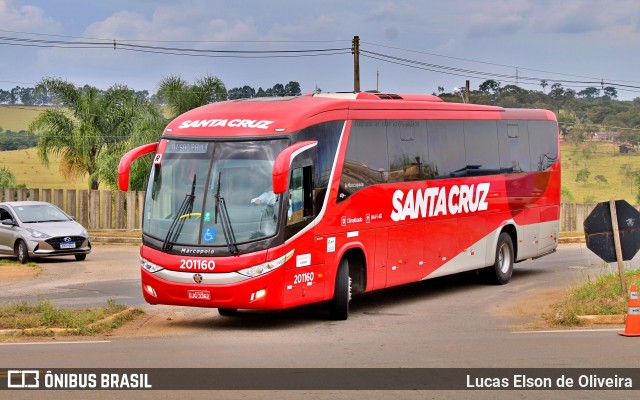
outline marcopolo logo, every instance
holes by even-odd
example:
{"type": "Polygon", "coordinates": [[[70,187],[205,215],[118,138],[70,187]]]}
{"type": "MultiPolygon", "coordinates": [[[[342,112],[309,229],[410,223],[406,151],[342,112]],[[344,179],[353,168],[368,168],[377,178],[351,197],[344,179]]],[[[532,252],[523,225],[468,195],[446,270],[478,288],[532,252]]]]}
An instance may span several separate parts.
{"type": "Polygon", "coordinates": [[[445,187],[433,187],[415,190],[411,189],[406,193],[401,190],[396,190],[392,197],[392,204],[393,210],[391,214],[391,219],[396,222],[405,220],[406,218],[414,219],[444,215],[452,215],[487,210],[488,206],[486,199],[490,189],[490,183],[481,183],[469,185],[453,185],[448,189],[445,187]]]}
{"type": "Polygon", "coordinates": [[[275,121],[261,120],[237,119],[227,120],[229,119],[212,119],[208,120],[193,120],[195,121],[187,120],[182,122],[178,129],[194,128],[217,127],[222,127],[262,129],[267,129],[275,121]]]}

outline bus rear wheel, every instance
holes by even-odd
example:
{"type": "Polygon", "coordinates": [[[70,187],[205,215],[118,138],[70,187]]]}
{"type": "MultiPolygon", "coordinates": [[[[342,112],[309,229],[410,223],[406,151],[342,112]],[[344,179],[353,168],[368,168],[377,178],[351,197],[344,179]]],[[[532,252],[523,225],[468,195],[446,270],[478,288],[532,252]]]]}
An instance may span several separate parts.
{"type": "Polygon", "coordinates": [[[329,305],[329,318],[333,320],[345,320],[348,318],[349,310],[349,303],[351,296],[351,280],[349,276],[349,264],[347,259],[342,259],[340,263],[336,277],[334,295],[333,299],[330,300],[329,305]]]}
{"type": "Polygon", "coordinates": [[[501,285],[506,284],[512,276],[514,263],[514,246],[510,235],[503,231],[499,236],[496,248],[495,261],[493,266],[485,268],[485,276],[490,283],[501,285]]]}

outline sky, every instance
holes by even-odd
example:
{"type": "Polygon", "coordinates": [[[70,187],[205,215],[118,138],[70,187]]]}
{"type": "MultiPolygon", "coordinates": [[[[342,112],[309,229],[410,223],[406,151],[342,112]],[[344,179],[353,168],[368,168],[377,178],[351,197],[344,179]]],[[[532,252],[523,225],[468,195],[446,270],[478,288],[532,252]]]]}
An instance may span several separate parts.
{"type": "Polygon", "coordinates": [[[360,39],[360,90],[378,90],[389,93],[435,93],[441,88],[448,93],[469,81],[472,91],[489,78],[503,85],[516,84],[528,90],[548,90],[554,82],[578,92],[588,86],[615,86],[620,100],[629,100],[640,96],[640,0],[593,1],[589,0],[304,0],[239,0],[231,1],[179,0],[116,0],[99,2],[74,0],[0,0],[0,88],[33,86],[44,77],[61,78],[81,86],[87,84],[104,89],[115,84],[123,84],[133,89],[156,92],[158,83],[165,77],[177,75],[191,83],[207,75],[217,76],[229,89],[246,85],[267,88],[277,83],[299,82],[303,93],[352,91],[354,87],[352,40],[356,34],[360,39]],[[549,85],[543,88],[542,79],[549,85]]]}

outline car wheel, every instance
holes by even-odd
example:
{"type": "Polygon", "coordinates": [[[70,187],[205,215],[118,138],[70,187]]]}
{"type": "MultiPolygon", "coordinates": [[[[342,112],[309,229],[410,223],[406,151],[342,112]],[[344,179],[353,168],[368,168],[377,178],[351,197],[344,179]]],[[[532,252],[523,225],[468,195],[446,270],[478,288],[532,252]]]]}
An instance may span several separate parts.
{"type": "Polygon", "coordinates": [[[19,262],[23,264],[27,263],[29,260],[28,250],[27,246],[25,242],[21,240],[19,240],[16,244],[15,250],[15,254],[19,262]]]}
{"type": "Polygon", "coordinates": [[[77,254],[76,253],[75,258],[77,261],[82,261],[86,259],[86,254],[77,254]]]}
{"type": "Polygon", "coordinates": [[[349,264],[347,259],[342,259],[339,266],[336,277],[334,296],[329,303],[329,318],[333,320],[345,320],[348,318],[349,310],[349,302],[351,298],[351,280],[349,276],[349,264]]]}
{"type": "Polygon", "coordinates": [[[234,308],[218,308],[218,311],[221,316],[226,316],[226,317],[239,315],[238,314],[238,310],[234,308]]]}

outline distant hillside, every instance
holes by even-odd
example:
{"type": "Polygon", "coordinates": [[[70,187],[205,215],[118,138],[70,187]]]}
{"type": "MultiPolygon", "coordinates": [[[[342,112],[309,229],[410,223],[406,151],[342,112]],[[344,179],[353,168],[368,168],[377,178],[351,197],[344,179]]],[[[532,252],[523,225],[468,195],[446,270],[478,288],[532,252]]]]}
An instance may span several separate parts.
{"type": "Polygon", "coordinates": [[[8,151],[0,151],[0,166],[4,166],[13,172],[16,178],[17,184],[24,184],[29,188],[46,188],[77,189],[88,189],[87,179],[85,178],[70,182],[64,179],[59,170],[59,163],[57,157],[52,157],[49,169],[45,167],[38,158],[36,148],[31,149],[8,151]]]}
{"type": "Polygon", "coordinates": [[[27,130],[29,124],[39,113],[48,108],[49,107],[44,106],[0,105],[0,127],[6,130],[16,131],[27,130]]]}

